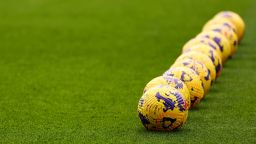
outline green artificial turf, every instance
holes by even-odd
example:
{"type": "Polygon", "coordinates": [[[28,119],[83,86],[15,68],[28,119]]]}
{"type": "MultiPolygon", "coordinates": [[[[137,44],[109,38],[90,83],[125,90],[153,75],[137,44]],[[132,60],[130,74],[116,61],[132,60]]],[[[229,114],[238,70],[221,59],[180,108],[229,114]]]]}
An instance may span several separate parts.
{"type": "Polygon", "coordinates": [[[256,110],[255,106],[256,96],[256,62],[256,19],[255,14],[256,4],[255,0],[238,0],[234,1],[226,0],[209,0],[205,1],[191,0],[95,0],[1,0],[0,5],[0,143],[30,143],[34,142],[41,143],[49,142],[66,143],[99,143],[256,143],[256,110]],[[190,111],[187,123],[178,131],[169,133],[145,131],[137,115],[137,105],[145,84],[153,78],[162,74],[174,61],[179,54],[183,44],[198,33],[206,21],[221,10],[234,10],[244,18],[247,28],[246,34],[239,48],[236,56],[226,64],[222,75],[217,81],[205,99],[198,107],[190,111]]]}

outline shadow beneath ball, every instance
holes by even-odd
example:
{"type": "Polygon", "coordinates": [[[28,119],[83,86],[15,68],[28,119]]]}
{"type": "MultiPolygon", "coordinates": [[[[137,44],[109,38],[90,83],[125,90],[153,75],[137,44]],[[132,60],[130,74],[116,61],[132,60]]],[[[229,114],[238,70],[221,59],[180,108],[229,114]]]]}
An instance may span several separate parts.
{"type": "Polygon", "coordinates": [[[206,108],[203,106],[205,105],[199,104],[189,110],[192,112],[195,111],[199,111],[206,108]]]}
{"type": "Polygon", "coordinates": [[[183,133],[181,134],[185,134],[189,132],[190,132],[190,130],[186,128],[182,127],[171,131],[162,131],[152,130],[148,130],[143,127],[142,127],[138,129],[137,128],[137,132],[140,134],[148,134],[146,135],[150,134],[151,136],[166,135],[174,135],[179,134],[183,133]]]}
{"type": "MultiPolygon", "coordinates": [[[[207,102],[207,103],[213,101],[214,99],[214,97],[212,95],[208,96],[210,95],[206,96],[204,99],[203,98],[199,104],[199,106],[207,102]]],[[[217,92],[216,91],[216,93],[217,93],[217,92]]]]}
{"type": "MultiPolygon", "coordinates": [[[[211,90],[210,88],[210,90],[206,95],[204,99],[201,101],[207,100],[207,98],[212,96],[213,95],[217,94],[221,91],[218,89],[213,87],[211,90]]],[[[217,84],[220,82],[215,83],[217,84]]]]}
{"type": "Polygon", "coordinates": [[[247,47],[245,46],[251,46],[251,44],[246,42],[247,41],[242,41],[239,43],[239,47],[245,47],[243,46],[247,47]]]}

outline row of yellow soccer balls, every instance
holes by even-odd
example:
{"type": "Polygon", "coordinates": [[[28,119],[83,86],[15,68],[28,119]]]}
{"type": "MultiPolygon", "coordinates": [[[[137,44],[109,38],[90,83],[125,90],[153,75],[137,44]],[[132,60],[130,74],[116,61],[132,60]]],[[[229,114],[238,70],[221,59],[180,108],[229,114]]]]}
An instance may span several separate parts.
{"type": "Polygon", "coordinates": [[[155,78],[148,83],[144,89],[144,93],[139,102],[138,108],[139,116],[143,124],[147,129],[160,130],[172,130],[178,128],[186,121],[189,107],[190,109],[197,105],[200,101],[206,95],[214,81],[221,75],[223,64],[236,53],[238,44],[241,40],[244,34],[245,26],[244,22],[238,14],[230,11],[225,11],[217,14],[214,18],[207,22],[203,28],[203,31],[193,39],[187,42],[182,49],[182,53],[168,71],[165,72],[162,76],[155,78]]]}

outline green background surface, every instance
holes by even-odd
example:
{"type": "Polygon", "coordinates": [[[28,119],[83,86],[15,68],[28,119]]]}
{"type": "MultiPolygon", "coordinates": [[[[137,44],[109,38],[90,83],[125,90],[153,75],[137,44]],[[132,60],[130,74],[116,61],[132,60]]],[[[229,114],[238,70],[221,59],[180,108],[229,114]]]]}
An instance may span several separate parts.
{"type": "Polygon", "coordinates": [[[252,0],[209,0],[205,1],[195,0],[191,1],[185,0],[77,0],[70,1],[65,0],[1,0],[0,5],[0,143],[58,142],[63,143],[256,143],[256,110],[255,106],[256,96],[256,90],[255,86],[256,80],[255,64],[256,56],[256,2],[252,0]],[[222,75],[217,81],[205,99],[198,107],[190,111],[187,123],[178,131],[169,133],[145,131],[137,115],[137,104],[145,84],[153,78],[162,74],[174,61],[180,53],[182,45],[200,31],[204,23],[220,10],[232,10],[238,13],[244,18],[247,28],[246,34],[235,57],[226,63],[222,75]]]}

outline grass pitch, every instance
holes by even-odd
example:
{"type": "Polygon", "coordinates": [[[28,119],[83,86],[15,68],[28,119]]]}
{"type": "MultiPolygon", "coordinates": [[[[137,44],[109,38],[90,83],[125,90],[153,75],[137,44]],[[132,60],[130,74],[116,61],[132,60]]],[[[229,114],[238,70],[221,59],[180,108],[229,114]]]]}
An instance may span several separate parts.
{"type": "Polygon", "coordinates": [[[256,79],[255,73],[256,45],[255,37],[256,29],[256,20],[255,15],[256,3],[252,0],[243,0],[231,1],[223,0],[217,1],[213,0],[203,1],[196,0],[192,1],[182,0],[173,1],[161,0],[157,1],[151,0],[95,0],[91,1],[79,0],[70,1],[64,0],[8,0],[0,2],[0,143],[29,143],[33,142],[42,143],[46,142],[69,143],[256,143],[256,115],[255,111],[256,91],[255,87],[256,79]],[[232,10],[239,13],[246,21],[247,31],[235,57],[226,64],[222,75],[217,81],[204,101],[195,109],[190,111],[188,122],[180,130],[171,133],[149,132],[144,129],[137,116],[137,104],[145,84],[153,78],[162,74],[174,61],[180,53],[182,45],[200,31],[204,23],[220,10],[232,10]]]}

